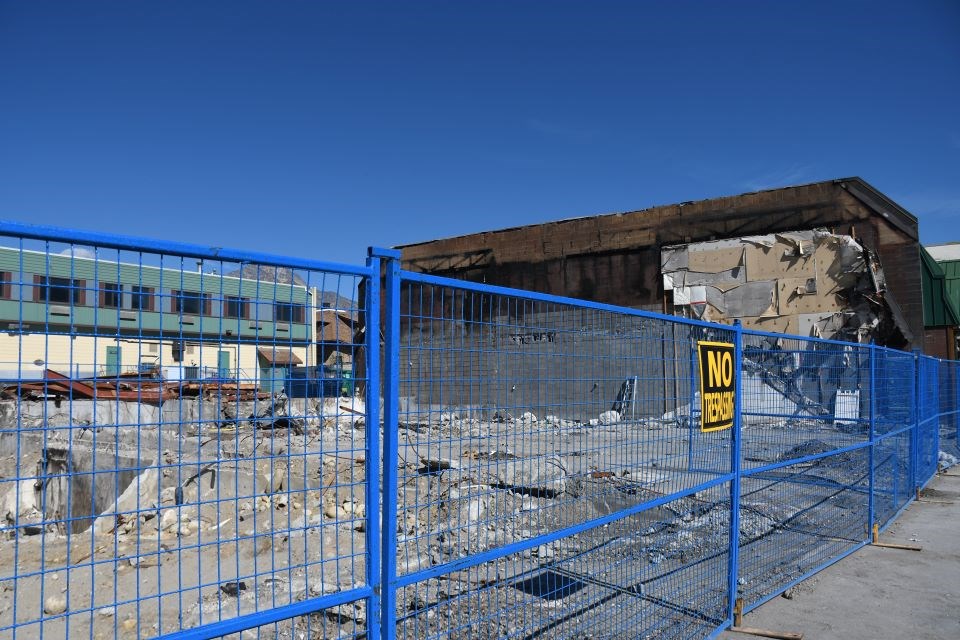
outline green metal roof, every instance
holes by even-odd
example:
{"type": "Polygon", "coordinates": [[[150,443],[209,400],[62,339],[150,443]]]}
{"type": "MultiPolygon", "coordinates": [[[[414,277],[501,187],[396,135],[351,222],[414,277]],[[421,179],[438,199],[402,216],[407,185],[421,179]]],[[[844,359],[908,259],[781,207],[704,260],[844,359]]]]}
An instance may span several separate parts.
{"type": "Polygon", "coordinates": [[[949,261],[938,263],[921,245],[920,249],[922,265],[922,284],[924,311],[924,325],[928,328],[960,325],[960,261],[949,261]]]}

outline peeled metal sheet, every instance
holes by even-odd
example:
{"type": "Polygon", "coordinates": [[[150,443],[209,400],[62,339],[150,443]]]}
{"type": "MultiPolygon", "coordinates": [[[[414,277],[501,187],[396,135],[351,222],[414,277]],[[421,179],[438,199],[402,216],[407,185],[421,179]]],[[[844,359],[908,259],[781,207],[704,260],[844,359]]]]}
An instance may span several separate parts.
{"type": "Polygon", "coordinates": [[[760,281],[756,282],[749,282],[723,293],[723,302],[726,309],[726,314],[731,317],[756,316],[777,315],[776,294],[777,290],[776,281],[760,281]]]}
{"type": "Polygon", "coordinates": [[[799,244],[802,242],[812,242],[818,234],[813,230],[800,230],[802,231],[786,232],[775,234],[777,239],[781,239],[786,242],[792,244],[799,244]]]}
{"type": "Polygon", "coordinates": [[[843,316],[839,312],[830,312],[801,314],[798,316],[799,320],[799,329],[800,335],[805,336],[829,338],[845,323],[843,316]]]}
{"type": "Polygon", "coordinates": [[[661,252],[661,271],[665,273],[675,271],[688,269],[688,251],[686,247],[682,247],[663,248],[661,252]]]}
{"type": "Polygon", "coordinates": [[[706,286],[705,289],[707,303],[724,315],[727,313],[727,308],[724,299],[724,291],[712,286],[706,286]]]}
{"type": "Polygon", "coordinates": [[[684,281],[683,272],[678,272],[674,273],[662,273],[664,291],[671,291],[678,287],[683,286],[684,281]]]}
{"type": "Polygon", "coordinates": [[[735,286],[746,282],[746,274],[743,267],[736,267],[730,270],[717,273],[706,273],[690,271],[684,272],[684,284],[689,285],[707,285],[720,287],[726,285],[731,285],[735,286]]]}
{"type": "Polygon", "coordinates": [[[707,296],[706,291],[704,286],[691,286],[690,289],[690,304],[703,304],[707,302],[707,296]]]}

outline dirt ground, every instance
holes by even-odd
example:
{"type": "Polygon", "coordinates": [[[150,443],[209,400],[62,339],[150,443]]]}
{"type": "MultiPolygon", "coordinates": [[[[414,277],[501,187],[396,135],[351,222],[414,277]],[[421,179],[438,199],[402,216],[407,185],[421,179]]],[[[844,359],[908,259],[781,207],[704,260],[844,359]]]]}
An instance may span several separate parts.
{"type": "MultiPolygon", "coordinates": [[[[802,634],[806,640],[876,640],[885,639],[952,640],[960,637],[960,536],[956,533],[960,519],[960,470],[955,468],[932,481],[925,493],[926,502],[913,503],[881,537],[881,541],[923,547],[921,552],[867,546],[797,586],[788,593],[790,599],[778,597],[744,616],[743,625],[802,634]]],[[[724,640],[743,640],[754,636],[725,631],[720,637],[724,640]]]]}

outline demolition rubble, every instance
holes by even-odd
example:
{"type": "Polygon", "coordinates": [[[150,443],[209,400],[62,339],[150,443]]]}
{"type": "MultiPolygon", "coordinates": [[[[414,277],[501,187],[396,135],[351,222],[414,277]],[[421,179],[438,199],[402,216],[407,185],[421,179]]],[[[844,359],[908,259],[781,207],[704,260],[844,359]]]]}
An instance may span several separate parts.
{"type": "MultiPolygon", "coordinates": [[[[174,400],[134,402],[120,397],[134,388],[50,377],[55,397],[39,398],[34,388],[6,389],[0,404],[0,469],[8,491],[0,497],[5,536],[0,543],[0,566],[16,567],[18,578],[0,588],[0,625],[47,616],[43,631],[52,637],[149,636],[256,611],[264,602],[276,607],[365,585],[368,512],[365,406],[358,397],[300,399],[227,388],[178,388],[153,382],[136,393],[174,394],[174,400]],[[139,593],[139,601],[114,594],[139,593]]],[[[398,575],[454,564],[466,556],[517,544],[518,550],[469,569],[444,571],[399,591],[400,637],[413,639],[459,628],[451,637],[507,637],[524,627],[522,602],[551,611],[575,594],[612,593],[607,606],[649,610],[642,633],[652,637],[676,624],[689,624],[690,610],[724,616],[724,590],[706,582],[726,573],[730,513],[729,488],[723,484],[667,502],[660,499],[702,483],[706,474],[729,472],[729,436],[700,433],[696,394],[665,413],[642,415],[636,379],[627,379],[613,407],[593,406],[595,417],[584,420],[504,408],[432,405],[406,397],[400,419],[396,523],[398,575]],[[676,571],[689,570],[684,592],[699,595],[678,608],[651,594],[664,593],[676,571]],[[538,536],[566,530],[565,536],[544,544],[522,545],[538,536]],[[637,568],[626,577],[621,568],[626,557],[637,568]],[[591,521],[603,523],[580,531],[576,526],[591,521]]],[[[774,342],[745,346],[743,447],[753,465],[821,454],[863,438],[862,398],[847,393],[857,385],[848,348],[819,354],[823,367],[803,367],[803,357],[783,350],[774,342]],[[819,375],[826,368],[841,372],[827,379],[819,375]]],[[[745,483],[739,528],[746,559],[752,548],[778,547],[783,561],[752,571],[746,561],[741,584],[744,593],[758,593],[812,568],[803,543],[783,541],[814,529],[823,517],[853,540],[862,535],[865,493],[835,500],[823,500],[824,487],[846,487],[861,482],[869,463],[865,450],[805,463],[780,476],[745,483]]],[[[358,637],[369,623],[362,600],[277,624],[260,637],[358,637]]],[[[615,637],[614,616],[596,615],[596,637],[615,637]]],[[[905,469],[879,466],[878,487],[905,469]]]]}

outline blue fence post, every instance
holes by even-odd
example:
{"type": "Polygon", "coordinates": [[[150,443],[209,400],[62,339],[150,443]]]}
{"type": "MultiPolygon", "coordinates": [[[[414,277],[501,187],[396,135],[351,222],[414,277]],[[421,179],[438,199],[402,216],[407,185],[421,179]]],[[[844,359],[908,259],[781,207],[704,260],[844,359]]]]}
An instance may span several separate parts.
{"type": "Polygon", "coordinates": [[[911,486],[909,490],[911,495],[915,494],[919,486],[919,463],[920,429],[922,409],[922,394],[923,390],[922,381],[922,362],[919,349],[914,349],[914,365],[915,369],[914,384],[914,424],[911,432],[910,477],[911,486]]]}
{"type": "Polygon", "coordinates": [[[876,370],[876,345],[871,341],[868,352],[870,364],[869,385],[869,446],[868,450],[869,478],[868,507],[867,538],[871,538],[875,519],[875,459],[876,437],[876,370]]]}
{"type": "Polygon", "coordinates": [[[743,330],[739,320],[734,321],[735,380],[734,421],[732,429],[732,445],[731,462],[733,475],[731,481],[730,544],[728,586],[729,593],[728,606],[728,615],[730,622],[734,625],[736,602],[738,597],[739,559],[739,512],[741,489],[741,446],[742,404],[743,330]]]}
{"type": "Polygon", "coordinates": [[[398,467],[398,427],[400,304],[400,251],[374,248],[374,254],[383,259],[384,269],[384,294],[385,315],[383,323],[384,345],[383,374],[383,443],[382,484],[383,497],[381,535],[381,600],[380,631],[381,639],[394,640],[396,633],[396,560],[397,538],[396,534],[398,467]]]}
{"type": "MultiPolygon", "coordinates": [[[[688,466],[687,471],[692,473],[694,466],[694,425],[693,418],[694,408],[697,391],[697,342],[695,339],[691,341],[690,376],[690,398],[688,414],[688,466]]],[[[675,400],[674,404],[675,412],[679,413],[679,402],[675,400]]],[[[679,418],[679,414],[675,417],[679,418]]]]}
{"type": "Polygon", "coordinates": [[[380,300],[381,293],[380,284],[381,261],[378,250],[370,247],[365,265],[370,268],[372,274],[366,282],[364,307],[366,315],[364,340],[367,380],[365,397],[366,407],[366,417],[367,459],[365,479],[366,485],[366,541],[367,551],[366,574],[367,583],[373,588],[368,601],[368,637],[372,640],[380,640],[380,630],[382,578],[381,566],[380,441],[380,300]]]}
{"type": "Polygon", "coordinates": [[[932,454],[934,458],[933,471],[934,476],[939,468],[939,454],[941,442],[940,423],[941,425],[941,416],[943,412],[943,402],[941,398],[941,380],[942,372],[941,361],[938,361],[935,371],[936,377],[936,382],[935,386],[936,392],[936,401],[935,414],[937,414],[936,421],[932,424],[933,436],[934,440],[933,445],[932,454]]]}

